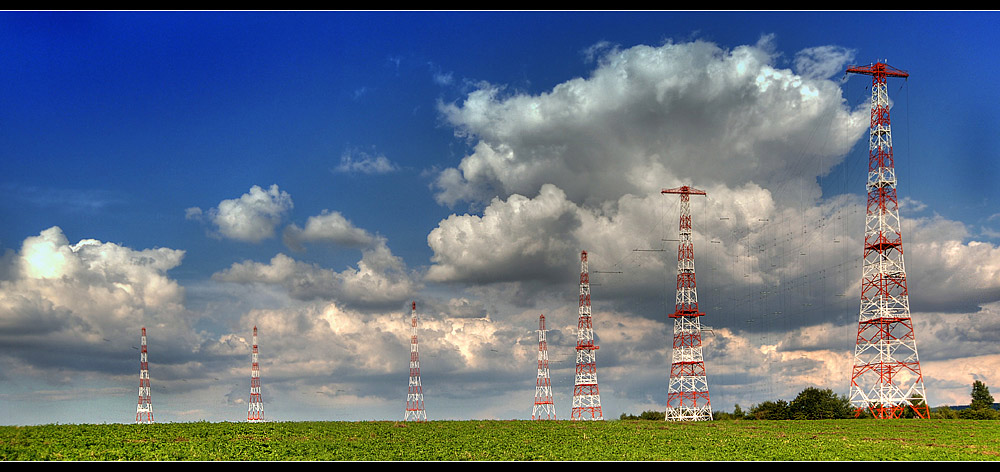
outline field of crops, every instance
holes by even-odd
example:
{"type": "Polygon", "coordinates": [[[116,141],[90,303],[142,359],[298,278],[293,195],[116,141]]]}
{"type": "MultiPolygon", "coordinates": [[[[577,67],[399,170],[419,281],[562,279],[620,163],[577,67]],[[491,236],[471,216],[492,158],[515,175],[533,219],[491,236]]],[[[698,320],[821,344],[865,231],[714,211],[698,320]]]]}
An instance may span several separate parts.
{"type": "Polygon", "coordinates": [[[399,460],[403,461],[456,460],[683,460],[687,461],[812,460],[1000,460],[1000,421],[942,420],[721,421],[698,423],[667,423],[655,421],[623,420],[598,422],[544,421],[433,421],[425,423],[374,422],[199,423],[68,425],[0,427],[0,458],[7,461],[40,460],[399,460]]]}

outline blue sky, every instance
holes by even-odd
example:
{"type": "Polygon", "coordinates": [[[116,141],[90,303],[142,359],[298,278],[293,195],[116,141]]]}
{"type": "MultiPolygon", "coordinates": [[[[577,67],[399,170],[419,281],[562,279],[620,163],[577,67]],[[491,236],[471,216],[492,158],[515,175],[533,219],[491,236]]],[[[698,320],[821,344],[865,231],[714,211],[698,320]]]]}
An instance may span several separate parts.
{"type": "Polygon", "coordinates": [[[710,191],[706,200],[693,199],[700,298],[717,333],[705,346],[715,410],[793,396],[812,384],[846,394],[856,321],[870,78],[844,75],[845,66],[883,60],[912,74],[889,85],[913,316],[931,405],[966,403],[973,378],[999,385],[1000,221],[998,152],[996,12],[190,12],[6,12],[0,15],[0,153],[0,423],[129,422],[136,395],[138,330],[148,327],[154,411],[160,421],[239,420],[247,409],[250,331],[259,325],[265,416],[285,420],[402,419],[407,373],[408,301],[416,300],[426,325],[422,361],[429,419],[530,418],[538,313],[547,316],[558,414],[569,418],[579,250],[591,253],[591,269],[623,274],[595,274],[594,307],[604,417],[664,407],[670,331],[663,308],[673,298],[674,250],[661,241],[676,231],[677,203],[658,194],[660,188],[689,184],[710,191]],[[667,255],[638,255],[633,249],[655,245],[667,255]]]}

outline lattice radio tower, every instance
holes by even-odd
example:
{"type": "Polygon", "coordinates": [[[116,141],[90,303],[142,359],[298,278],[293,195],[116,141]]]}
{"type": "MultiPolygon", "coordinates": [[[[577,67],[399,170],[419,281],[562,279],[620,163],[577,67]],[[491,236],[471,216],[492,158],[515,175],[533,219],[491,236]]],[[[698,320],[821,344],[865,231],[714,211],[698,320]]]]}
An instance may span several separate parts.
{"type": "Polygon", "coordinates": [[[404,421],[427,421],[426,414],[424,407],[424,401],[420,376],[420,371],[418,351],[417,326],[417,315],[415,301],[412,302],[411,321],[411,352],[409,372],[409,387],[404,417],[404,421]]]}
{"type": "Polygon", "coordinates": [[[136,424],[145,422],[150,424],[154,422],[150,390],[150,380],[148,368],[146,331],[143,326],[141,333],[140,364],[140,372],[138,392],[138,402],[136,412],[136,424]]]}
{"type": "Polygon", "coordinates": [[[556,420],[556,414],[553,397],[549,372],[549,360],[547,350],[545,319],[544,315],[539,315],[539,321],[538,338],[539,342],[538,361],[535,395],[532,417],[533,420],[556,420]]]}
{"type": "Polygon", "coordinates": [[[596,350],[600,348],[594,344],[594,336],[591,315],[591,301],[587,255],[586,251],[581,252],[581,266],[578,329],[576,351],[576,370],[571,420],[603,420],[597,377],[596,360],[596,350]]]}
{"type": "Polygon", "coordinates": [[[263,404],[261,396],[260,373],[258,359],[258,346],[257,327],[254,325],[253,334],[252,361],[251,371],[250,396],[248,407],[248,422],[264,422],[263,416],[264,412],[263,404]]]}
{"type": "Polygon", "coordinates": [[[666,421],[708,421],[713,419],[702,347],[702,329],[699,318],[705,314],[699,311],[696,285],[694,249],[692,239],[692,222],[690,208],[690,195],[706,195],[705,191],[686,186],[662,190],[661,194],[680,194],[681,201],[675,310],[669,317],[674,319],[672,354],[672,360],[665,417],[666,421]]]}
{"type": "Polygon", "coordinates": [[[882,63],[876,63],[866,66],[850,66],[846,72],[872,76],[871,117],[867,190],[867,206],[859,323],[850,390],[850,399],[857,416],[867,410],[877,418],[899,418],[910,407],[918,417],[927,418],[929,414],[910,313],[897,197],[886,81],[888,77],[908,78],[908,73],[882,63]]]}

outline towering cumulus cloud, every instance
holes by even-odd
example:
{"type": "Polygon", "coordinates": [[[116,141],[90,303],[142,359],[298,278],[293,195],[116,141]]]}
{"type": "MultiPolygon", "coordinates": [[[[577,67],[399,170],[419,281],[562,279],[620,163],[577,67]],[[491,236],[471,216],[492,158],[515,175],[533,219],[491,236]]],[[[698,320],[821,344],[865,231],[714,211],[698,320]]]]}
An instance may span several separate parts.
{"type": "MultiPolygon", "coordinates": [[[[469,94],[462,103],[442,104],[441,111],[458,133],[474,142],[473,152],[456,167],[442,171],[435,182],[440,203],[483,202],[513,194],[534,195],[543,184],[550,183],[564,190],[571,202],[597,204],[628,194],[646,194],[678,181],[737,186],[751,181],[764,186],[778,183],[816,198],[815,177],[831,169],[868,127],[868,112],[862,109],[852,113],[845,109],[838,84],[819,78],[808,78],[776,66],[767,40],[760,44],[726,50],[707,42],[643,46],[607,53],[590,77],[569,80],[540,95],[506,94],[502,86],[486,86],[469,94]]],[[[822,68],[813,60],[809,69],[822,68]]]]}
{"type": "MultiPolygon", "coordinates": [[[[444,104],[440,109],[459,134],[471,141],[473,152],[462,159],[458,166],[441,171],[434,182],[439,202],[449,205],[487,205],[482,216],[454,216],[441,222],[427,239],[435,253],[429,275],[433,280],[478,281],[487,276],[511,280],[515,270],[530,274],[532,267],[553,265],[545,258],[530,255],[532,251],[565,261],[572,248],[599,248],[621,252],[627,248],[659,246],[666,231],[646,235],[658,208],[677,206],[658,194],[662,188],[688,184],[710,190],[709,216],[747,224],[769,218],[789,205],[798,211],[821,197],[816,179],[839,162],[867,128],[868,110],[847,111],[838,85],[822,78],[808,78],[777,66],[767,37],[758,44],[726,50],[706,41],[609,51],[589,77],[569,80],[540,95],[505,94],[502,86],[486,86],[469,94],[462,103],[444,104]]],[[[846,55],[807,54],[810,70],[842,68],[846,55]]],[[[730,236],[733,227],[700,225],[697,229],[715,237],[730,236]]]]}
{"type": "Polygon", "coordinates": [[[178,343],[189,338],[184,301],[184,289],[166,273],[181,263],[185,251],[163,248],[136,250],[113,243],[87,239],[70,244],[60,227],[52,227],[24,240],[19,251],[5,260],[7,278],[0,281],[0,344],[5,346],[3,359],[15,362],[14,370],[21,371],[39,366],[54,367],[54,372],[73,366],[82,371],[107,369],[104,352],[136,339],[141,326],[161,326],[158,336],[172,333],[178,343]],[[78,365],[77,360],[90,359],[87,365],[78,365]]]}

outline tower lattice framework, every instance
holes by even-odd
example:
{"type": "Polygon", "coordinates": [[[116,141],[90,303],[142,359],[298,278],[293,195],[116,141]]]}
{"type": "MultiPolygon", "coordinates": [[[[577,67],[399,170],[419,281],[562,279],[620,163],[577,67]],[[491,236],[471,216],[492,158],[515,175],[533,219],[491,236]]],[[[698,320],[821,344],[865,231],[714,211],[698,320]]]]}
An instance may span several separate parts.
{"type": "Polygon", "coordinates": [[[258,359],[258,344],[257,327],[254,325],[253,332],[252,360],[251,371],[250,396],[248,407],[248,414],[247,418],[248,422],[263,422],[264,409],[261,394],[260,373],[258,359]]]}
{"type": "Polygon", "coordinates": [[[545,318],[543,314],[539,316],[538,342],[539,340],[538,362],[534,406],[533,405],[532,420],[556,420],[556,412],[554,404],[549,371],[549,361],[547,349],[545,322],[545,318]]]}
{"type": "Polygon", "coordinates": [[[591,300],[588,263],[586,250],[581,252],[581,267],[578,323],[576,353],[576,369],[574,387],[574,394],[571,415],[571,420],[603,420],[597,376],[596,359],[596,351],[600,348],[594,344],[594,336],[591,312],[591,300]]]}
{"type": "Polygon", "coordinates": [[[136,412],[136,423],[153,423],[154,421],[150,390],[150,378],[148,368],[148,363],[147,340],[145,327],[142,327],[141,332],[140,363],[140,371],[138,393],[138,400],[136,412]]]}
{"type": "Polygon", "coordinates": [[[404,417],[404,421],[427,421],[426,414],[424,407],[424,400],[421,383],[417,331],[418,321],[415,300],[411,306],[411,339],[409,373],[409,385],[404,417]]]}
{"type": "Polygon", "coordinates": [[[700,319],[704,314],[699,310],[697,293],[690,199],[690,195],[706,195],[705,191],[686,186],[662,190],[661,194],[679,194],[681,201],[675,311],[668,316],[674,319],[672,353],[672,359],[665,416],[666,421],[709,421],[713,419],[707,378],[702,347],[702,329],[700,319]]]}
{"type": "Polygon", "coordinates": [[[910,408],[918,417],[927,418],[929,414],[910,313],[897,196],[886,79],[890,77],[907,78],[909,73],[881,63],[849,67],[846,72],[872,76],[871,120],[869,146],[869,162],[867,186],[867,204],[860,312],[850,391],[850,400],[858,416],[866,410],[877,418],[899,418],[910,408]]]}

